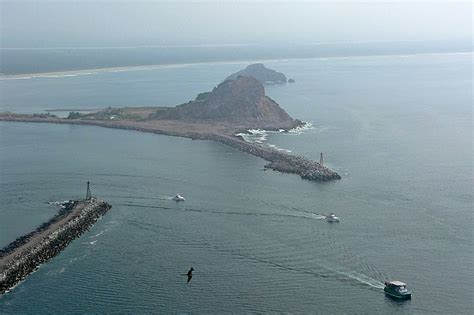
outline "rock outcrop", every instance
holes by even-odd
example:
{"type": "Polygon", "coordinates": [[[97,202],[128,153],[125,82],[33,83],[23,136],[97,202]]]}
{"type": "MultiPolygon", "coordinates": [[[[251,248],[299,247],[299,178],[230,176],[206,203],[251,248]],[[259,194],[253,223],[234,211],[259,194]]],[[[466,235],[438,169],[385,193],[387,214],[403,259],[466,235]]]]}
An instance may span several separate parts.
{"type": "Polygon", "coordinates": [[[159,110],[156,114],[156,118],[171,120],[178,120],[194,122],[222,122],[243,127],[271,129],[291,129],[301,124],[301,121],[292,119],[275,101],[265,95],[265,88],[256,78],[240,76],[234,80],[227,80],[215,87],[212,92],[202,93],[198,95],[194,101],[171,108],[159,110]]]}
{"type": "Polygon", "coordinates": [[[256,63],[249,66],[242,70],[228,76],[225,80],[236,80],[240,76],[248,76],[256,78],[260,83],[265,84],[284,84],[287,80],[284,74],[271,69],[266,68],[262,63],[256,63]]]}

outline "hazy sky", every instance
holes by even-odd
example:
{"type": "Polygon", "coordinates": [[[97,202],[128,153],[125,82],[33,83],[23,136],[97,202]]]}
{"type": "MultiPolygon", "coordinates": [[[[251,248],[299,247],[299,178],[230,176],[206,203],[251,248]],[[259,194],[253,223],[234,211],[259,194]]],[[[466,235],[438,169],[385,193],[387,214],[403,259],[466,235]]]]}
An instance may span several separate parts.
{"type": "Polygon", "coordinates": [[[472,36],[472,6],[471,2],[435,1],[410,2],[352,1],[343,2],[327,1],[300,2],[294,1],[260,1],[256,2],[218,1],[199,2],[195,1],[90,1],[0,0],[1,10],[1,47],[87,46],[183,45],[196,44],[234,44],[262,42],[302,42],[404,40],[440,40],[453,39],[470,40],[472,36]]]}

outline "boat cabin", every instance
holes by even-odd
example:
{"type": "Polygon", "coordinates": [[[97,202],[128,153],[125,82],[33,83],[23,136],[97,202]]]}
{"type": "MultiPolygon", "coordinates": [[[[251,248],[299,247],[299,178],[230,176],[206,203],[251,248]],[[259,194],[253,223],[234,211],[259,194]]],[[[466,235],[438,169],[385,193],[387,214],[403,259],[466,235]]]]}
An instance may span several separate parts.
{"type": "Polygon", "coordinates": [[[389,287],[398,291],[399,292],[407,292],[406,284],[402,282],[398,281],[392,281],[387,283],[385,283],[387,287],[389,287]]]}

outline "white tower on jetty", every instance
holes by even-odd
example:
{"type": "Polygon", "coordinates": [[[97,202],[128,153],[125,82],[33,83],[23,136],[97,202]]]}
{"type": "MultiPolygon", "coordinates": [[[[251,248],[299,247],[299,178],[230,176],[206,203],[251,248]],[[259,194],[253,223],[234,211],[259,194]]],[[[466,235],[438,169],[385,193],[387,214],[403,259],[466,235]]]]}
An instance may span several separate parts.
{"type": "Polygon", "coordinates": [[[319,163],[322,167],[323,165],[323,154],[321,151],[320,155],[320,159],[319,163]]]}

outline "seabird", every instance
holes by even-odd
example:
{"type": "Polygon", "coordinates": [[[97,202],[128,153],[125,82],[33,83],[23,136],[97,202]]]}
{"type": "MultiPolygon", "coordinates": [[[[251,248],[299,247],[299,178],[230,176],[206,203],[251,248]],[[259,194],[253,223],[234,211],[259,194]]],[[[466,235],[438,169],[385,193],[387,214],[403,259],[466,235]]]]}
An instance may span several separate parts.
{"type": "Polygon", "coordinates": [[[194,270],[192,266],[189,271],[187,273],[188,278],[187,282],[188,284],[191,280],[193,275],[192,274],[193,270],[194,270]]]}

